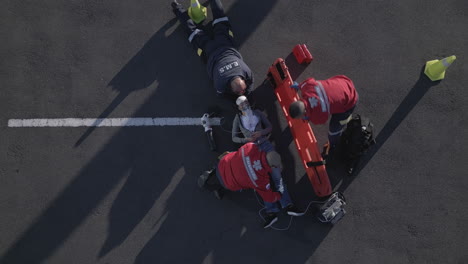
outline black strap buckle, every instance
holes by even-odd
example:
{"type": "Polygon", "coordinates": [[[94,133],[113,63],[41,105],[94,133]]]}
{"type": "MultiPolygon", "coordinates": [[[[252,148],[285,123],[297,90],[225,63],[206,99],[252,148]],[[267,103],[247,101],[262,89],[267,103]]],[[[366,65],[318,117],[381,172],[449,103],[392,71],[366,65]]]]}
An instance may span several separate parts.
{"type": "Polygon", "coordinates": [[[324,165],[326,165],[326,160],[321,160],[323,161],[314,161],[308,162],[305,164],[309,167],[316,167],[324,165]]]}

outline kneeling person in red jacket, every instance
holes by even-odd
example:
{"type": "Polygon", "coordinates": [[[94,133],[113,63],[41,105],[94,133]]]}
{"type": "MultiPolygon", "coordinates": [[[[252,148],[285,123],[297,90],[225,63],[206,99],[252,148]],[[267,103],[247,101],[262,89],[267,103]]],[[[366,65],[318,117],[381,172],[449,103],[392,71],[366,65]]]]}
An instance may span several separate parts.
{"type": "Polygon", "coordinates": [[[329,125],[328,137],[331,149],[333,149],[339,141],[341,135],[346,125],[351,119],[351,115],[358,101],[358,94],[352,81],[347,77],[343,75],[338,75],[325,80],[316,80],[313,78],[309,78],[300,84],[292,87],[301,90],[302,99],[291,104],[289,108],[289,113],[292,118],[308,120],[314,124],[325,124],[331,114],[331,119],[329,125]]]}
{"type": "Polygon", "coordinates": [[[282,208],[286,208],[288,215],[297,216],[302,216],[304,213],[294,206],[281,176],[281,158],[277,152],[271,151],[267,153],[263,151],[255,144],[250,142],[242,146],[238,151],[228,153],[222,157],[214,170],[206,172],[200,176],[198,185],[214,192],[218,199],[222,199],[222,193],[223,189],[234,191],[246,189],[253,189],[260,195],[264,202],[267,214],[265,218],[264,228],[268,228],[278,220],[277,214],[280,210],[277,203],[279,202],[282,208]]]}

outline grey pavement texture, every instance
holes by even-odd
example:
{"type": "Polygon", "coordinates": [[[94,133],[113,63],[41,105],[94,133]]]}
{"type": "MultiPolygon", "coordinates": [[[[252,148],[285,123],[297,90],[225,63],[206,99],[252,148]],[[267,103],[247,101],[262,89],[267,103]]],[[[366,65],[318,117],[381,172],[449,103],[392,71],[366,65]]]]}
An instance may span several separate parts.
{"type": "MultiPolygon", "coordinates": [[[[357,112],[370,117],[377,130],[377,144],[364,160],[356,176],[350,179],[336,170],[329,170],[335,188],[344,192],[348,202],[348,214],[335,227],[318,223],[311,209],[306,216],[294,218],[289,231],[264,230],[258,212],[260,207],[252,191],[229,194],[222,202],[197,188],[197,176],[213,163],[218,153],[210,151],[202,127],[50,128],[7,128],[7,120],[15,118],[173,117],[199,117],[208,110],[220,109],[227,122],[214,130],[219,152],[236,149],[228,132],[235,111],[230,103],[216,97],[203,64],[187,41],[187,36],[170,10],[169,1],[4,0],[0,12],[0,77],[2,89],[0,103],[0,263],[355,263],[468,263],[467,148],[467,103],[468,3],[461,0],[393,1],[223,0],[240,50],[256,77],[256,105],[264,110],[274,125],[273,139],[285,163],[284,178],[296,203],[303,207],[316,198],[298,158],[283,116],[269,86],[261,84],[269,67],[277,57],[285,57],[296,80],[301,81],[310,76],[321,79],[344,73],[354,81],[360,95],[357,112]],[[424,62],[452,55],[458,56],[442,82],[432,83],[420,75],[424,62]],[[308,67],[296,65],[290,55],[293,45],[306,43],[315,59],[308,67]]],[[[314,131],[321,145],[326,139],[327,126],[313,126],[314,131]]],[[[282,214],[277,227],[287,227],[290,218],[282,214]]],[[[180,1],[188,7],[189,1],[180,1]]]]}

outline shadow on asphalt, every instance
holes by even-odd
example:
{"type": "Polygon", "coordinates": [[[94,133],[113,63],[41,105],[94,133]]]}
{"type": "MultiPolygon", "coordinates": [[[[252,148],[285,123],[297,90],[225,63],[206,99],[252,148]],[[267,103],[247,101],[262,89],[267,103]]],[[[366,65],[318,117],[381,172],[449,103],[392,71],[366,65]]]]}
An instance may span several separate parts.
{"type": "MultiPolygon", "coordinates": [[[[165,65],[160,62],[165,60],[161,46],[164,41],[166,32],[178,21],[174,18],[165,25],[156,33],[152,37],[134,57],[124,66],[108,84],[111,89],[118,91],[118,94],[108,107],[98,116],[98,120],[108,117],[118,105],[124,101],[130,93],[147,88],[162,76],[165,71],[165,65]]],[[[83,135],[79,138],[75,144],[75,147],[80,146],[86,139],[97,127],[89,127],[83,135]]]]}
{"type": "MultiPolygon", "coordinates": [[[[303,263],[311,256],[333,227],[316,222],[313,212],[309,212],[305,217],[294,218],[292,227],[286,232],[264,231],[256,214],[259,209],[255,196],[251,193],[233,193],[219,203],[211,197],[207,197],[207,208],[201,214],[190,209],[197,201],[186,200],[192,191],[183,186],[195,187],[194,180],[204,168],[194,156],[205,157],[214,156],[208,149],[192,151],[170,151],[174,149],[182,149],[191,144],[190,140],[184,140],[186,133],[174,128],[165,128],[164,132],[156,128],[122,128],[98,154],[81,170],[77,176],[8,250],[0,259],[0,263],[42,263],[57,250],[86,219],[101,214],[96,208],[113,189],[120,187],[109,213],[108,235],[97,256],[101,258],[121,245],[131,234],[142,220],[151,212],[153,224],[159,229],[145,244],[135,259],[135,263],[146,263],[159,262],[165,259],[172,262],[183,262],[200,263],[213,251],[215,258],[229,261],[232,254],[232,248],[241,246],[246,252],[245,256],[236,256],[236,260],[255,261],[255,254],[266,256],[273,249],[280,249],[279,240],[296,241],[303,244],[303,248],[289,249],[292,255],[271,257],[271,261],[287,261],[293,263],[303,263]],[[238,230],[226,229],[225,221],[229,222],[224,214],[240,220],[248,232],[239,236],[238,230]],[[166,138],[168,133],[180,140],[161,144],[161,139],[166,138]],[[185,239],[184,245],[191,244],[192,248],[180,249],[180,242],[185,239]],[[220,211],[211,216],[211,210],[220,211]],[[227,206],[233,211],[225,212],[227,206]],[[155,206],[159,211],[153,212],[155,206]]],[[[165,32],[177,22],[174,18],[156,32],[140,50],[108,84],[120,93],[99,117],[104,119],[132,92],[146,88],[158,79],[159,83],[158,91],[135,114],[147,113],[171,95],[170,87],[176,85],[182,86],[186,80],[177,80],[176,68],[167,66],[175,60],[184,60],[183,54],[168,54],[160,47],[170,47],[176,49],[189,49],[180,26],[172,35],[166,36],[165,32]]],[[[256,106],[266,112],[273,125],[272,139],[283,159],[285,180],[296,203],[301,206],[314,199],[312,187],[305,174],[297,183],[289,175],[296,175],[295,154],[289,150],[292,139],[289,129],[281,130],[275,97],[268,85],[261,84],[254,93],[256,106]]],[[[353,178],[337,171],[329,172],[334,187],[343,179],[339,189],[343,193],[379,150],[431,87],[438,84],[427,79],[423,73],[377,136],[377,143],[363,159],[353,178]]],[[[250,35],[270,11],[274,3],[266,4],[238,0],[229,11],[227,15],[251,17],[242,24],[233,26],[238,29],[237,40],[241,45],[250,35]]],[[[220,132],[216,134],[220,151],[233,149],[229,133],[220,132]]],[[[286,59],[294,80],[307,68],[294,62],[291,53],[286,59]]],[[[223,107],[227,117],[226,126],[228,130],[235,110],[232,106],[223,107]]],[[[94,131],[90,127],[75,144],[76,148],[94,131]]],[[[256,76],[257,83],[265,76],[256,76]]],[[[278,224],[286,226],[287,222],[282,221],[278,224]]],[[[196,73],[203,73],[204,69],[196,73]]]]}
{"type": "Polygon", "coordinates": [[[383,147],[385,143],[402,122],[405,120],[408,115],[424,96],[428,92],[431,87],[438,85],[440,81],[432,82],[424,73],[425,66],[423,66],[421,70],[419,78],[415,84],[403,100],[387,122],[375,138],[376,139],[376,143],[362,158],[352,176],[344,176],[343,181],[339,189],[340,192],[344,192],[347,188],[372,159],[377,152],[383,147]]]}
{"type": "MultiPolygon", "coordinates": [[[[306,243],[302,248],[293,249],[295,254],[281,257],[271,257],[271,261],[282,260],[296,263],[305,262],[320,244],[330,228],[311,221],[310,217],[298,218],[290,231],[285,233],[264,231],[256,214],[258,206],[251,195],[235,194],[226,203],[231,207],[241,207],[230,212],[224,212],[223,205],[218,203],[207,208],[203,212],[189,211],[200,201],[186,198],[192,195],[196,177],[205,167],[198,157],[209,157],[214,155],[207,149],[190,150],[185,147],[192,144],[185,131],[175,128],[126,128],[121,128],[62,191],[5,253],[0,259],[0,263],[43,263],[56,252],[86,220],[92,221],[101,214],[98,206],[115,189],[119,189],[108,216],[108,234],[98,254],[98,259],[120,246],[132,233],[142,220],[152,212],[150,217],[156,232],[147,242],[136,258],[135,263],[156,263],[168,257],[172,263],[188,259],[190,263],[199,263],[211,252],[215,251],[218,258],[230,260],[231,249],[240,243],[247,249],[244,261],[252,261],[256,254],[268,256],[273,248],[281,249],[282,245],[277,242],[285,238],[306,243]],[[243,236],[225,229],[226,213],[237,219],[245,212],[247,220],[242,220],[249,231],[243,236]],[[180,241],[189,241],[192,248],[186,247],[183,254],[179,253],[180,241]],[[178,140],[167,142],[168,135],[178,140]],[[212,209],[221,212],[211,217],[212,209]],[[307,225],[309,233],[302,232],[307,225]]],[[[177,22],[174,18],[156,32],[140,50],[108,84],[120,93],[99,117],[106,118],[132,92],[146,88],[157,80],[159,84],[157,90],[134,115],[139,116],[153,112],[174,94],[172,87],[183,87],[187,79],[205,72],[200,69],[181,78],[173,62],[187,60],[183,53],[168,53],[162,47],[174,49],[189,49],[180,26],[174,33],[166,36],[166,31],[177,22]]],[[[227,13],[243,23],[233,26],[238,29],[237,39],[240,44],[244,42],[272,9],[276,1],[263,2],[238,0],[227,13]]],[[[220,150],[232,148],[231,136],[220,139],[220,150]]],[[[76,143],[74,147],[79,147],[94,130],[90,127],[76,143]]],[[[291,164],[291,156],[285,154],[285,163],[291,164]]],[[[294,166],[288,165],[285,170],[294,173],[294,166]]],[[[270,119],[279,118],[271,113],[270,119]]],[[[280,152],[286,149],[279,145],[280,152]]]]}
{"type": "MultiPolygon", "coordinates": [[[[108,236],[98,255],[104,255],[117,246],[121,244],[159,199],[160,195],[168,188],[176,174],[180,175],[192,168],[197,163],[186,153],[171,152],[169,148],[182,149],[191,142],[186,141],[182,130],[168,127],[163,130],[156,128],[135,128],[121,128],[98,153],[79,171],[77,175],[51,203],[36,220],[19,238],[0,259],[0,263],[42,263],[56,251],[86,219],[99,215],[98,206],[113,189],[123,184],[110,210],[108,236]],[[169,144],[161,142],[168,134],[179,139],[169,144]]],[[[170,66],[173,58],[181,60],[183,55],[168,54],[161,49],[162,45],[178,49],[186,49],[188,45],[173,35],[182,33],[177,31],[166,37],[165,32],[177,22],[174,18],[161,28],[109,83],[119,94],[100,116],[102,118],[108,116],[131,92],[145,88],[158,79],[160,90],[169,90],[171,84],[183,87],[184,80],[177,79],[175,66],[170,66]]],[[[158,90],[134,115],[139,116],[147,112],[145,107],[156,107],[154,101],[157,96],[168,96],[158,90]]],[[[78,145],[93,131],[89,128],[76,144],[78,145]]],[[[200,150],[200,155],[210,155],[209,151],[200,150]]],[[[179,182],[185,180],[184,176],[179,176],[179,182]]]]}
{"type": "MultiPolygon", "coordinates": [[[[156,128],[122,128],[96,156],[79,172],[77,176],[6,252],[0,259],[0,263],[38,263],[46,261],[71,235],[86,219],[101,214],[95,209],[113,189],[122,185],[110,209],[108,235],[97,257],[103,257],[124,242],[155,205],[159,208],[171,208],[156,212],[151,220],[159,230],[149,239],[136,258],[135,263],[155,263],[165,259],[174,262],[200,263],[213,251],[216,258],[229,261],[234,246],[241,246],[245,253],[243,261],[255,261],[256,254],[266,256],[274,249],[281,250],[282,244],[278,242],[287,239],[304,244],[302,248],[290,249],[291,255],[271,254],[270,260],[275,262],[304,263],[315,251],[332,227],[318,223],[312,215],[294,219],[294,223],[288,232],[262,231],[260,221],[252,222],[258,209],[254,196],[243,193],[232,194],[225,202],[232,208],[240,207],[232,212],[225,212],[222,204],[208,201],[209,207],[202,213],[190,211],[195,202],[187,198],[191,190],[178,190],[184,186],[194,187],[194,180],[204,168],[196,157],[212,156],[208,149],[189,151],[170,151],[174,149],[184,149],[193,142],[185,139],[185,133],[177,129],[165,128],[164,132],[156,128]],[[229,221],[223,213],[232,216],[238,215],[248,231],[243,235],[231,229],[225,229],[224,221],[229,221]],[[166,138],[169,133],[179,141],[161,143],[161,139],[166,138]],[[180,249],[181,241],[186,241],[181,244],[193,246],[180,249]],[[210,215],[214,207],[221,212],[210,215]]],[[[175,60],[187,60],[182,54],[164,52],[161,47],[170,47],[174,49],[188,49],[189,45],[181,41],[186,38],[180,28],[174,32],[181,37],[165,36],[165,31],[177,22],[174,18],[160,29],[108,84],[119,93],[110,105],[101,113],[100,118],[106,118],[132,92],[146,88],[157,80],[160,82],[158,90],[136,114],[147,113],[172,94],[171,87],[175,85],[183,86],[185,80],[177,79],[176,68],[169,66],[175,60]]],[[[257,90],[259,107],[265,110],[273,124],[273,140],[283,159],[285,179],[295,200],[300,204],[315,198],[309,196],[313,192],[307,177],[303,176],[297,184],[288,175],[295,175],[294,154],[289,151],[291,140],[289,129],[281,131],[277,114],[274,95],[265,87],[260,86],[257,90]],[[307,197],[301,200],[297,197],[307,197]]],[[[364,168],[429,89],[435,84],[422,75],[378,135],[377,143],[361,162],[356,175],[364,168]]],[[[243,22],[234,26],[239,44],[243,43],[270,12],[276,1],[257,1],[237,0],[228,12],[229,16],[243,22]]],[[[230,136],[219,137],[221,151],[232,147],[230,136]]],[[[76,142],[75,147],[80,146],[92,132],[91,127],[76,142]]],[[[344,192],[355,177],[345,179],[339,190],[344,192]]],[[[294,79],[306,68],[290,69],[294,79]]],[[[257,82],[264,76],[256,76],[257,82]]]]}

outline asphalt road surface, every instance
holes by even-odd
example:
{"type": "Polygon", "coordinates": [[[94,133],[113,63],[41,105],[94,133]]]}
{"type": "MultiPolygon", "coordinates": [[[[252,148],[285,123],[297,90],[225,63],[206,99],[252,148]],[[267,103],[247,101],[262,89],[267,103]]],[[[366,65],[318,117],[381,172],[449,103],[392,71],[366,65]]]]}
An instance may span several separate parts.
{"type": "MultiPolygon", "coordinates": [[[[316,198],[298,156],[278,104],[269,86],[262,84],[269,66],[279,57],[287,58],[293,77],[299,81],[311,76],[321,79],[344,73],[353,80],[361,96],[356,112],[369,117],[376,127],[377,145],[368,153],[355,177],[350,178],[335,170],[329,173],[335,188],[346,195],[348,214],[334,227],[317,222],[312,208],[304,217],[294,218],[288,231],[264,230],[258,213],[260,207],[252,190],[230,194],[220,201],[197,187],[197,176],[212,164],[219,152],[236,149],[229,132],[235,110],[228,101],[217,98],[202,62],[188,42],[185,33],[171,11],[169,1],[102,1],[79,0],[16,1],[4,0],[0,12],[0,77],[2,90],[0,99],[0,263],[376,263],[468,263],[467,148],[468,121],[467,111],[468,3],[461,0],[391,1],[223,0],[240,51],[255,74],[257,106],[267,113],[274,126],[272,139],[283,158],[285,169],[283,175],[297,204],[303,207],[316,198]],[[201,117],[203,113],[217,110],[227,121],[214,129],[218,152],[210,150],[201,126],[128,127],[7,127],[10,119],[53,118],[201,117]],[[458,56],[441,82],[429,82],[420,72],[426,61],[451,56],[458,56]],[[299,66],[290,55],[292,48],[299,43],[306,43],[315,59],[309,66],[299,66]]],[[[327,126],[313,126],[320,145],[326,141],[327,126]]],[[[288,227],[290,218],[283,213],[275,227],[288,227]]],[[[189,1],[180,1],[188,7],[189,1]]]]}

